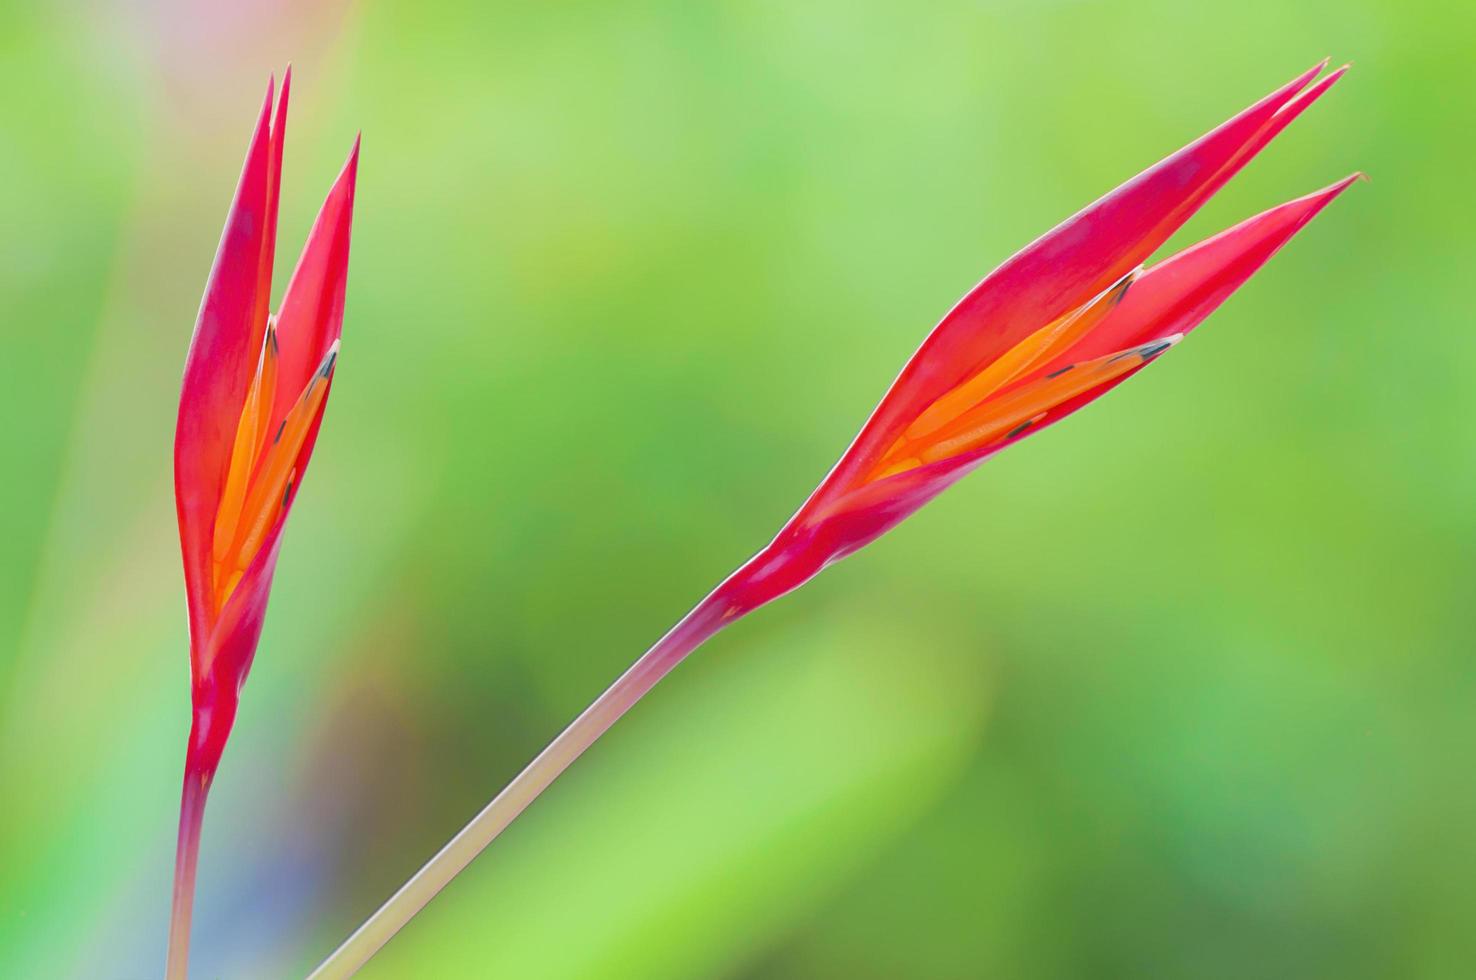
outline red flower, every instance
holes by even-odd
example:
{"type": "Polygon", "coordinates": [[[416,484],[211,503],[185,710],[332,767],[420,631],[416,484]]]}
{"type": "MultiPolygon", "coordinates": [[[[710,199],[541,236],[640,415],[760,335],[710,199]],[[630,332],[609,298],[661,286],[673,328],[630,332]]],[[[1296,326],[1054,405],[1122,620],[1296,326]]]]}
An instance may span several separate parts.
{"type": "Polygon", "coordinates": [[[1068,219],[1009,259],[970,291],[925,339],[833,470],[772,542],[720,590],[737,612],[747,611],[804,582],[826,564],[855,551],[884,533],[994,454],[1066,417],[1127,379],[1191,331],[1359,174],[1266,212],[1146,269],[1141,264],[1250,159],[1343,74],[1341,67],[1310,86],[1324,62],[1068,219]]]}
{"type": "Polygon", "coordinates": [[[827,564],[853,552],[889,530],[993,454],[1058,421],[1130,377],[1192,330],[1358,175],[1263,213],[1149,268],[1141,265],[1235,173],[1342,75],[1342,68],[1315,82],[1324,62],[1081,211],[1009,259],[965,296],[922,343],[836,466],[773,541],[705,598],[603,693],[462,830],[313,973],[313,980],[347,977],[410,919],[592,743],[694,649],[737,618],[804,583],[827,564]]]}
{"type": "Polygon", "coordinates": [[[248,673],[259,638],[283,528],[310,459],[331,384],[341,331],[358,152],[357,140],[316,221],[275,316],[269,312],[284,134],[290,79],[289,68],[273,118],[273,88],[270,84],[214,261],[185,364],[174,449],[176,499],[188,602],[193,711],[181,817],[174,934],[171,938],[170,975],[182,975],[198,836],[204,801],[234,720],[239,691],[248,673]]]}

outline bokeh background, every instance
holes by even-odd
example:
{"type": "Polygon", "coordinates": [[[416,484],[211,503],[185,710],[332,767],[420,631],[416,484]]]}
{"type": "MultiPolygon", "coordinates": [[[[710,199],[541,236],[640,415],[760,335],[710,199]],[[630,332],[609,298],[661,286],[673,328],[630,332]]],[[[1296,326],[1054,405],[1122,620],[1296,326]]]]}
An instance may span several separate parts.
{"type": "Polygon", "coordinates": [[[1329,53],[1356,68],[1190,224],[1180,245],[1361,168],[1373,177],[1337,202],[1182,349],[1093,409],[1004,455],[877,544],[723,635],[663,684],[372,964],[366,978],[1467,977],[1476,958],[1476,615],[1472,160],[1476,7],[1458,2],[814,3],[202,4],[93,1],[0,7],[0,433],[0,975],[15,978],[145,978],[161,972],[187,698],[186,628],[169,471],[178,372],[266,76],[294,62],[277,291],[357,130],[364,144],[343,357],[317,456],[289,530],[264,638],[206,823],[195,939],[196,976],[226,979],[300,976],[349,932],[645,646],[780,525],[827,469],[930,324],[995,263],[1064,216],[1329,53]]]}

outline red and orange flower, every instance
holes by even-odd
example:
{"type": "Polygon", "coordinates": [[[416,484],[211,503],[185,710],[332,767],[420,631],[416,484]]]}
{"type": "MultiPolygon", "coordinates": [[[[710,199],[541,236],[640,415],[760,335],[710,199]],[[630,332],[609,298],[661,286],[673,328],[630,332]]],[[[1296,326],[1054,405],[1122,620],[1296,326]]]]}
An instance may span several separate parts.
{"type": "Polygon", "coordinates": [[[306,472],[332,382],[342,324],[358,155],[357,141],[318,216],[276,314],[269,313],[284,136],[291,74],[289,69],[273,114],[273,87],[270,83],[206,287],[185,365],[174,446],[175,490],[188,604],[193,711],[182,801],[169,965],[169,976],[184,976],[196,856],[205,799],[235,718],[237,701],[258,644],[284,523],[306,472]]]}
{"type": "Polygon", "coordinates": [[[1196,327],[1359,174],[1272,209],[1148,268],[1142,264],[1221,187],[1346,71],[1342,67],[1317,80],[1325,61],[1079,212],[1010,258],[963,297],[926,338],[829,475],[768,546],[722,588],[735,610],[744,612],[804,582],[826,564],[853,552],[887,531],[995,453],[1061,420],[1126,380],[1196,327]]]}
{"type": "Polygon", "coordinates": [[[964,296],[924,340],[834,468],[772,541],[708,595],[603,693],[462,830],[321,965],[312,980],[347,977],[363,964],[604,732],[693,650],[738,618],[810,580],[820,569],[877,539],[994,454],[1059,421],[1131,377],[1197,326],[1359,175],[1273,208],[1150,267],[1143,263],[1219,189],[1344,73],[1341,68],[1319,79],[1325,61],[1077,213],[1007,260],[964,296]]]}

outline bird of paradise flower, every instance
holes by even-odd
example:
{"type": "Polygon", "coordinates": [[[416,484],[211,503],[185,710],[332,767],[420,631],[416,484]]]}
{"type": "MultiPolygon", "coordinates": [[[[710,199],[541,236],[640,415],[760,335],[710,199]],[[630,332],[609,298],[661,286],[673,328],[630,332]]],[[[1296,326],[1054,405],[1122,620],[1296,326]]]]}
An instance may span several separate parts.
{"type": "Polygon", "coordinates": [[[167,970],[170,980],[185,977],[198,850],[206,799],[234,721],[239,695],[257,648],[284,526],[311,457],[332,382],[341,332],[358,155],[358,141],[324,202],[275,316],[269,312],[282,159],[291,71],[287,69],[273,115],[274,78],[269,84],[207,284],[185,364],[174,447],[175,493],[185,573],[190,639],[192,718],[182,792],[167,970]]]}
{"type": "Polygon", "coordinates": [[[1221,187],[1345,72],[1343,67],[1321,77],[1326,60],[1074,215],[1006,261],[962,298],[926,338],[830,473],[772,541],[714,590],[607,689],[457,835],[316,970],[316,980],[349,976],[358,969],[612,724],[700,644],[737,619],[807,582],[824,567],[873,541],[996,453],[1066,417],[1129,378],[1181,340],[1359,175],[1266,211],[1150,267],[1143,263],[1221,187]]]}

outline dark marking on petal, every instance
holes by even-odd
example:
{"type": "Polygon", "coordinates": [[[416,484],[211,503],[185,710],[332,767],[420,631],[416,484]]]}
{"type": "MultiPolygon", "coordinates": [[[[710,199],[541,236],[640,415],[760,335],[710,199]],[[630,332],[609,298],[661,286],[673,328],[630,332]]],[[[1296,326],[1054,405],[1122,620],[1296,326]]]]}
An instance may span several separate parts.
{"type": "Polygon", "coordinates": [[[1147,345],[1139,350],[1140,355],[1145,361],[1159,354],[1173,345],[1170,341],[1161,341],[1153,344],[1147,345]]]}
{"type": "Polygon", "coordinates": [[[333,351],[327,358],[320,373],[322,377],[326,379],[330,377],[336,363],[337,351],[333,351]]]}
{"type": "Polygon", "coordinates": [[[1005,439],[1012,439],[1031,427],[1035,422],[1032,420],[1027,420],[1014,428],[1006,435],[1005,439]]]}
{"type": "Polygon", "coordinates": [[[1077,365],[1073,364],[1069,364],[1057,370],[1049,373],[1044,376],[1047,379],[1051,379],[1067,373],[1077,365]]]}
{"type": "Polygon", "coordinates": [[[280,425],[276,433],[273,438],[273,442],[274,444],[280,441],[285,429],[286,419],[284,419],[280,425]]]}
{"type": "Polygon", "coordinates": [[[285,487],[281,505],[282,509],[286,510],[293,488],[293,483],[289,480],[285,487]]]}

